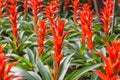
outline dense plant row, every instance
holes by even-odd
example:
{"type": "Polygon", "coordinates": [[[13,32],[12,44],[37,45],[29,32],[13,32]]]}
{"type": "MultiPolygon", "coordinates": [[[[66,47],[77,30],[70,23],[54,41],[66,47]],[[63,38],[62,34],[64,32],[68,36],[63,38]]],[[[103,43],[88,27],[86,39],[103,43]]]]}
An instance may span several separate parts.
{"type": "Polygon", "coordinates": [[[119,17],[116,13],[114,9],[115,9],[115,2],[112,0],[103,0],[103,8],[100,9],[101,12],[96,14],[94,7],[97,7],[93,3],[95,4],[94,0],[90,0],[86,1],[82,0],[52,0],[49,1],[45,0],[0,0],[0,45],[1,43],[0,50],[0,80],[18,80],[22,78],[22,80],[118,80],[120,79],[119,75],[120,71],[120,46],[119,33],[120,29],[119,25],[119,17]]]}

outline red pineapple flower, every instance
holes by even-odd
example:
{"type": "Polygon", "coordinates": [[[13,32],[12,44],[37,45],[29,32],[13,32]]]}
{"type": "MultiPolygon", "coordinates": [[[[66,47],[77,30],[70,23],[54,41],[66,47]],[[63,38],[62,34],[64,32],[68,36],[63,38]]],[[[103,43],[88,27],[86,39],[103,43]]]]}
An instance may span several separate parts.
{"type": "Polygon", "coordinates": [[[18,34],[18,30],[17,25],[18,25],[17,20],[18,16],[17,9],[17,0],[9,0],[10,5],[9,5],[7,9],[10,15],[9,16],[11,23],[12,31],[14,36],[14,40],[16,44],[17,45],[18,45],[18,41],[17,38],[18,34]]]}
{"type": "Polygon", "coordinates": [[[104,73],[99,70],[95,70],[95,74],[96,73],[100,76],[102,80],[119,80],[120,78],[118,75],[120,71],[120,58],[119,57],[120,53],[119,55],[120,47],[120,41],[118,40],[119,41],[114,41],[110,47],[110,44],[106,43],[105,42],[107,49],[108,53],[108,57],[105,57],[102,53],[98,52],[95,54],[98,54],[103,60],[105,64],[104,66],[105,68],[105,73],[104,73]]]}
{"type": "Polygon", "coordinates": [[[72,1],[73,3],[72,7],[73,9],[73,15],[74,13],[73,17],[74,23],[77,24],[78,13],[79,11],[80,5],[80,1],[78,0],[74,0],[72,1]]]}
{"type": "Polygon", "coordinates": [[[56,47],[54,49],[55,54],[52,55],[53,59],[57,63],[54,65],[54,80],[56,80],[57,79],[57,74],[59,70],[58,70],[60,66],[60,63],[63,57],[62,48],[63,48],[63,45],[62,45],[64,39],[69,32],[64,32],[65,22],[62,21],[61,19],[56,20],[58,21],[58,24],[54,24],[54,25],[52,25],[53,27],[52,28],[54,28],[51,30],[52,35],[54,36],[54,46],[56,47]],[[53,30],[54,29],[54,30],[53,30]]]}
{"type": "Polygon", "coordinates": [[[3,15],[2,16],[3,12],[3,8],[5,7],[5,4],[7,0],[2,1],[4,0],[0,0],[0,21],[1,19],[3,15]]]}
{"type": "Polygon", "coordinates": [[[82,42],[85,43],[83,42],[87,41],[87,45],[89,50],[92,50],[94,45],[93,41],[92,40],[93,33],[91,24],[94,17],[95,16],[91,16],[93,15],[93,10],[90,10],[90,8],[91,6],[87,4],[84,4],[82,8],[82,11],[80,13],[80,18],[82,33],[82,42]]]}
{"type": "Polygon", "coordinates": [[[101,20],[103,21],[104,29],[103,27],[105,34],[108,34],[110,29],[110,24],[112,20],[113,15],[113,11],[114,1],[112,0],[107,0],[105,1],[104,2],[104,8],[103,8],[101,13],[102,15],[101,16],[101,20]]]}
{"type": "Polygon", "coordinates": [[[31,8],[33,11],[33,17],[35,22],[35,26],[37,24],[38,20],[38,15],[40,11],[41,8],[42,10],[43,6],[43,0],[30,0],[29,2],[31,6],[31,8]]]}
{"type": "Polygon", "coordinates": [[[0,46],[0,80],[11,80],[12,77],[13,79],[14,74],[9,75],[11,74],[9,74],[11,68],[16,64],[17,64],[17,62],[9,63],[8,65],[9,59],[5,59],[6,55],[2,52],[3,48],[3,46],[0,46]]]}
{"type": "Polygon", "coordinates": [[[50,5],[46,7],[45,10],[45,15],[51,23],[52,25],[56,17],[56,15],[59,10],[59,5],[57,1],[52,1],[48,4],[50,5]]]}
{"type": "Polygon", "coordinates": [[[38,50],[38,55],[39,57],[42,53],[44,49],[44,41],[46,34],[46,26],[47,28],[46,23],[43,19],[42,21],[41,19],[40,24],[38,27],[38,31],[36,31],[34,32],[38,35],[38,39],[37,42],[39,47],[38,50]]]}
{"type": "Polygon", "coordinates": [[[64,0],[64,3],[65,11],[68,11],[68,7],[69,7],[70,0],[64,0]]]}
{"type": "Polygon", "coordinates": [[[24,6],[24,14],[27,14],[28,10],[28,0],[23,0],[24,6]]]}

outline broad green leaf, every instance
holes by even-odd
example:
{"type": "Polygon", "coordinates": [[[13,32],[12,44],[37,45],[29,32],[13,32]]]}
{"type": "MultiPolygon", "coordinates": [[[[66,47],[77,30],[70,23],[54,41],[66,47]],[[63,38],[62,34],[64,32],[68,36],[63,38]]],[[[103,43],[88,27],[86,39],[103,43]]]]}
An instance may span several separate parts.
{"type": "Polygon", "coordinates": [[[50,70],[47,70],[47,69],[40,59],[38,57],[36,60],[36,64],[40,74],[42,79],[45,80],[51,80],[50,73],[48,71],[50,70]]]}
{"type": "Polygon", "coordinates": [[[73,54],[66,57],[65,58],[62,62],[62,63],[60,67],[58,78],[58,80],[64,80],[64,78],[68,69],[70,64],[70,60],[73,55],[73,54]]]}
{"type": "Polygon", "coordinates": [[[89,66],[83,67],[83,68],[79,70],[75,70],[64,79],[66,80],[77,80],[85,73],[96,68],[100,66],[102,64],[94,64],[89,66]]]}
{"type": "Polygon", "coordinates": [[[16,73],[20,73],[28,79],[26,80],[39,80],[35,78],[29,73],[25,70],[17,67],[13,67],[11,71],[15,72],[16,73]]]}

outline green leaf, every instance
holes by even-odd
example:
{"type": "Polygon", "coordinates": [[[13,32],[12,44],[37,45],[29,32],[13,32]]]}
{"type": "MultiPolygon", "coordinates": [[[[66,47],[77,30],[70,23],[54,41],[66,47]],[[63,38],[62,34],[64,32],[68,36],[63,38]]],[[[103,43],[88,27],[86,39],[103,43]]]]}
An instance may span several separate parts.
{"type": "Polygon", "coordinates": [[[96,68],[100,66],[102,64],[94,64],[89,66],[83,67],[83,68],[79,70],[75,70],[69,75],[64,79],[67,80],[77,80],[85,73],[96,68]]]}
{"type": "Polygon", "coordinates": [[[42,79],[47,80],[52,80],[50,76],[50,73],[48,71],[50,70],[47,70],[47,69],[40,59],[38,57],[36,60],[36,64],[40,74],[42,78],[42,79]]]}
{"type": "Polygon", "coordinates": [[[26,70],[18,68],[19,67],[13,67],[11,71],[12,71],[16,73],[20,73],[26,77],[27,79],[28,80],[39,80],[35,78],[31,75],[31,74],[26,71],[26,70]]]}
{"type": "Polygon", "coordinates": [[[35,54],[37,53],[33,53],[31,49],[28,48],[23,51],[27,54],[28,57],[30,62],[34,64],[35,62],[35,60],[34,57],[35,59],[34,54],[35,54]]]}
{"type": "Polygon", "coordinates": [[[68,69],[70,64],[70,60],[73,55],[74,54],[70,55],[66,57],[65,58],[62,62],[61,66],[60,67],[59,74],[58,77],[59,75],[58,80],[64,80],[64,78],[68,69]]]}
{"type": "Polygon", "coordinates": [[[86,46],[85,43],[81,45],[80,53],[83,54],[85,53],[86,46]]]}

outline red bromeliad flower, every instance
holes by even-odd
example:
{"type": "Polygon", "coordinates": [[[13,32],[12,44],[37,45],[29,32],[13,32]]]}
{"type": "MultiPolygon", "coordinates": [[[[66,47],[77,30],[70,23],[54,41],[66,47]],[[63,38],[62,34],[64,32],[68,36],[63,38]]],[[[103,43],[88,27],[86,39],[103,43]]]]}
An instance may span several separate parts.
{"type": "Polygon", "coordinates": [[[24,6],[24,14],[27,14],[28,10],[28,0],[23,0],[24,6]]]}
{"type": "Polygon", "coordinates": [[[52,1],[48,4],[50,5],[46,7],[45,10],[45,16],[47,17],[51,24],[53,24],[56,17],[56,13],[57,14],[59,10],[59,6],[58,2],[54,1],[52,1]]]}
{"type": "Polygon", "coordinates": [[[94,17],[95,16],[91,16],[93,15],[93,10],[90,10],[90,8],[91,6],[87,4],[84,4],[82,8],[82,11],[80,13],[80,18],[82,33],[82,42],[83,44],[86,40],[87,41],[87,45],[89,50],[93,50],[92,49],[94,45],[93,41],[92,40],[93,33],[91,24],[94,17]]]}
{"type": "Polygon", "coordinates": [[[77,24],[78,13],[79,11],[80,5],[80,1],[78,0],[74,0],[72,1],[73,3],[72,7],[73,9],[73,15],[74,13],[73,19],[75,24],[77,24]]]}
{"type": "Polygon", "coordinates": [[[66,32],[64,33],[65,22],[62,21],[61,19],[56,20],[58,21],[58,24],[55,24],[53,25],[53,29],[51,30],[52,35],[54,36],[54,46],[56,47],[54,49],[55,54],[52,55],[52,56],[56,64],[54,64],[54,80],[57,80],[57,74],[58,74],[59,68],[60,67],[60,63],[63,57],[62,48],[63,48],[63,45],[62,44],[65,37],[67,36],[68,33],[70,32],[66,32]],[[53,30],[54,29],[54,30],[53,30]]]}
{"type": "Polygon", "coordinates": [[[68,7],[69,7],[70,0],[64,0],[65,11],[68,11],[68,7]]]}
{"type": "Polygon", "coordinates": [[[11,23],[12,31],[14,36],[14,40],[16,44],[17,46],[18,44],[18,40],[17,39],[18,35],[18,31],[17,24],[18,26],[17,20],[18,16],[17,9],[17,0],[9,0],[10,5],[8,6],[7,11],[8,11],[10,15],[9,16],[11,23]]]}
{"type": "Polygon", "coordinates": [[[3,48],[3,46],[0,46],[0,80],[11,80],[12,77],[13,79],[14,74],[9,75],[11,74],[9,74],[11,68],[16,64],[18,63],[16,62],[15,62],[8,64],[9,60],[10,59],[5,59],[5,57],[6,55],[2,52],[3,48]]]}
{"type": "Polygon", "coordinates": [[[4,7],[7,0],[2,1],[4,0],[0,0],[0,20],[1,20],[3,12],[4,7]]]}
{"type": "Polygon", "coordinates": [[[103,8],[101,13],[102,15],[101,16],[101,20],[103,21],[104,29],[103,27],[105,34],[108,34],[110,29],[110,24],[112,20],[113,14],[114,1],[112,0],[107,0],[105,1],[104,1],[103,5],[104,3],[104,8],[103,8]]]}
{"type": "Polygon", "coordinates": [[[34,32],[38,35],[38,39],[37,42],[39,47],[38,50],[38,56],[39,56],[43,53],[44,47],[44,41],[46,34],[46,26],[47,28],[46,23],[43,19],[42,21],[41,19],[40,24],[38,27],[38,31],[36,31],[34,32]]]}
{"type": "Polygon", "coordinates": [[[35,26],[38,22],[38,15],[40,11],[41,8],[42,10],[43,6],[43,0],[30,0],[29,2],[31,6],[31,8],[33,11],[33,17],[35,22],[35,26]]]}
{"type": "Polygon", "coordinates": [[[120,71],[120,57],[119,59],[120,52],[119,54],[120,48],[120,40],[116,41],[115,40],[112,44],[112,46],[109,45],[111,44],[105,43],[107,48],[108,53],[108,57],[105,57],[102,53],[98,52],[95,54],[98,54],[103,60],[105,64],[104,66],[105,68],[105,73],[104,73],[99,70],[95,70],[95,74],[96,73],[100,76],[102,80],[119,80],[120,78],[120,76],[118,75],[120,71]]]}

